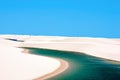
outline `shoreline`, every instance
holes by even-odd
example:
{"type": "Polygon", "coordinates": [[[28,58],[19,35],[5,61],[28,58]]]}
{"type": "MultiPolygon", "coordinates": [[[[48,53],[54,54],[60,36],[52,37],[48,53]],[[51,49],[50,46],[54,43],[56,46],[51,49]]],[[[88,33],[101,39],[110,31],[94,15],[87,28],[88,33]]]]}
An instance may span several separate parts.
{"type": "MultiPolygon", "coordinates": [[[[50,73],[44,75],[39,77],[32,80],[45,80],[53,77],[63,72],[69,67],[69,63],[66,61],[61,59],[56,59],[57,60],[60,62],[61,65],[59,66],[59,68],[54,71],[50,73]]],[[[23,49],[23,51],[21,52],[30,54],[30,51],[28,49],[23,49]]],[[[100,58],[105,60],[110,60],[115,62],[119,62],[115,60],[107,59],[102,57],[98,57],[98,58],[100,58]]],[[[94,56],[94,57],[97,57],[97,56],[94,56]]],[[[89,53],[88,55],[90,55],[89,53]]],[[[93,56],[92,54],[91,56],[93,56]]],[[[37,47],[36,47],[37,48],[37,47]]],[[[57,49],[56,49],[57,50],[57,49]]],[[[63,50],[64,51],[64,50],[63,50]]],[[[74,52],[74,51],[73,51],[74,52]]],[[[76,51],[75,51],[76,52],[76,51]]],[[[78,51],[79,52],[79,51],[78,51]]],[[[55,59],[55,58],[54,58],[55,59]]]]}
{"type": "Polygon", "coordinates": [[[24,43],[19,46],[23,47],[27,47],[40,48],[51,49],[55,50],[70,51],[80,52],[85,53],[89,55],[102,58],[107,59],[113,60],[116,61],[120,61],[120,56],[119,58],[120,54],[119,55],[120,51],[120,45],[112,44],[107,44],[93,43],[65,43],[61,44],[60,42],[53,43],[55,42],[47,42],[45,43],[32,44],[30,43],[24,43]]]}
{"type": "Polygon", "coordinates": [[[61,62],[59,63],[61,64],[58,69],[57,69],[54,71],[43,76],[39,77],[35,79],[32,80],[45,80],[57,75],[63,72],[69,67],[68,62],[65,61],[61,59],[56,59],[61,62]]]}
{"type": "MultiPolygon", "coordinates": [[[[89,55],[83,55],[85,56],[81,55],[80,54],[79,58],[78,60],[78,55],[75,55],[79,53],[77,52],[66,52],[72,54],[73,54],[74,58],[72,56],[72,60],[70,60],[70,61],[74,60],[72,61],[78,64],[73,64],[78,66],[76,68],[75,65],[73,70],[76,69],[75,72],[77,75],[78,74],[80,69],[81,69],[81,64],[79,64],[79,61],[82,61],[80,60],[82,57],[83,61],[82,59],[83,62],[82,63],[83,65],[87,65],[88,66],[89,65],[90,67],[89,63],[87,64],[84,63],[89,62],[90,62],[92,61],[89,59],[93,58],[92,60],[94,59],[94,61],[91,62],[95,63],[96,63],[97,60],[97,64],[98,63],[102,66],[104,66],[104,64],[106,65],[110,63],[105,63],[103,62],[105,61],[100,61],[99,63],[99,59],[101,58],[95,58],[97,57],[94,58],[94,57],[89,55]],[[87,60],[86,57],[86,56],[87,56],[87,60]],[[77,70],[77,73],[76,72],[77,70]]],[[[57,80],[56,79],[60,80],[58,79],[63,80],[61,79],[66,80],[68,80],[68,77],[70,79],[74,77],[69,77],[73,75],[66,76],[70,73],[69,71],[68,69],[66,75],[65,73],[66,77],[67,78],[62,78],[62,79],[58,77],[57,79],[57,76],[61,75],[59,74],[60,72],[62,76],[64,73],[63,70],[64,72],[64,68],[61,68],[66,66],[64,65],[62,61],[60,67],[56,70],[52,72],[38,78],[32,80],[46,80],[52,79],[55,80],[53,79],[57,80]],[[62,71],[63,73],[61,73],[62,71]],[[58,74],[60,75],[57,75],[58,74]]],[[[55,54],[61,52],[59,50],[58,52],[56,50],[55,53],[53,49],[53,52],[49,52],[47,53],[49,54],[46,53],[43,53],[41,50],[38,54],[40,53],[44,55],[45,56],[45,55],[43,54],[48,54],[46,55],[46,56],[50,56],[48,55],[52,53],[54,53],[54,55],[57,55],[55,54]]],[[[92,66],[92,68],[88,68],[88,70],[91,69],[92,70],[96,69],[96,71],[100,72],[98,71],[105,68],[100,67],[102,68],[98,68],[98,70],[97,71],[96,66],[91,64],[92,66]]],[[[69,66],[71,69],[70,71],[72,71],[71,64],[69,63],[68,59],[71,57],[67,54],[65,55],[69,56],[65,58],[67,58],[67,60],[65,59],[69,64],[69,66]]],[[[62,59],[62,57],[55,57],[58,58],[62,59]]],[[[87,68],[84,69],[83,67],[84,72],[86,69],[87,68]]],[[[108,66],[104,67],[107,68],[107,67],[108,66]]],[[[66,67],[65,71],[67,69],[66,67]]],[[[109,69],[112,70],[112,68],[109,69]]],[[[60,53],[59,56],[61,55],[60,53]]],[[[53,55],[52,57],[54,57],[53,55]]],[[[60,59],[59,61],[61,61],[60,59]]],[[[108,68],[107,70],[109,70],[108,68]]],[[[94,75],[93,73],[92,75],[94,75]]],[[[43,50],[44,52],[44,49],[43,50]]],[[[33,52],[34,54],[34,51],[33,52]]],[[[64,52],[63,53],[64,55],[64,52]]],[[[112,64],[111,65],[112,67],[112,64]]]]}
{"type": "MultiPolygon", "coordinates": [[[[34,79],[32,80],[43,80],[48,79],[61,73],[65,71],[69,66],[68,62],[64,60],[60,59],[55,59],[60,62],[60,64],[59,68],[54,71],[47,74],[34,79]]],[[[28,49],[23,49],[22,53],[26,53],[24,54],[28,53],[26,54],[31,54],[28,49]]]]}

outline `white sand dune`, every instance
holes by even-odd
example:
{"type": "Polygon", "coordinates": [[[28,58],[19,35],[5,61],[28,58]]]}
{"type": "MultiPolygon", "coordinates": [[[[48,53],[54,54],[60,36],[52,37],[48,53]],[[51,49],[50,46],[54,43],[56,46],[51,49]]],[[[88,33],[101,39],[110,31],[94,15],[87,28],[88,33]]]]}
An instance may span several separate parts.
{"type": "Polygon", "coordinates": [[[33,55],[21,53],[22,49],[16,48],[12,46],[16,46],[14,45],[16,44],[12,45],[12,44],[6,41],[5,42],[2,40],[0,40],[0,80],[32,80],[41,76],[45,75],[54,71],[58,68],[59,68],[60,64],[60,62],[54,59],[46,57],[33,55]],[[7,44],[5,43],[7,42],[7,44]]]}
{"type": "Polygon", "coordinates": [[[46,57],[33,55],[27,54],[23,54],[21,51],[23,50],[16,47],[28,47],[43,48],[52,49],[63,50],[72,51],[83,52],[87,54],[103,58],[113,60],[120,61],[120,39],[115,39],[101,38],[97,38],[79,37],[68,37],[50,36],[30,36],[24,35],[26,36],[20,35],[0,35],[0,55],[0,65],[1,63],[0,70],[0,76],[1,74],[0,80],[31,80],[37,77],[39,77],[51,72],[55,71],[60,65],[60,62],[55,59],[53,59],[46,57]],[[5,38],[8,38],[22,40],[25,42],[18,42],[9,40],[5,40],[5,38]]]}

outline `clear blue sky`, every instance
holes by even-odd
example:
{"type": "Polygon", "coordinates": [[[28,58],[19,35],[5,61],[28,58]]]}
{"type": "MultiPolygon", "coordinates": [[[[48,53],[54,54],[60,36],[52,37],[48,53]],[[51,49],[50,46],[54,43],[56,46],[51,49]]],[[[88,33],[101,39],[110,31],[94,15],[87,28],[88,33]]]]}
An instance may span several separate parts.
{"type": "Polygon", "coordinates": [[[120,0],[0,0],[0,34],[21,34],[40,35],[45,35],[72,36],[99,37],[120,37],[120,0]]]}

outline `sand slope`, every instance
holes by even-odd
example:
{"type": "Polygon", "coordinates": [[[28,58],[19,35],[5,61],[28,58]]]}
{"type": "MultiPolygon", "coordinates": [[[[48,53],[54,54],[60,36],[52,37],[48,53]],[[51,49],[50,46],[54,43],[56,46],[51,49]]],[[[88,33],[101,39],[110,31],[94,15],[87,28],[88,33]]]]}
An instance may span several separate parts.
{"type": "Polygon", "coordinates": [[[46,57],[33,55],[21,53],[22,49],[16,48],[12,46],[10,45],[12,45],[10,41],[10,44],[9,41],[6,45],[6,43],[3,43],[3,42],[5,42],[0,40],[2,43],[1,42],[0,45],[0,80],[32,80],[41,76],[45,75],[54,71],[58,68],[59,68],[60,64],[61,63],[57,61],[57,60],[46,57]]]}

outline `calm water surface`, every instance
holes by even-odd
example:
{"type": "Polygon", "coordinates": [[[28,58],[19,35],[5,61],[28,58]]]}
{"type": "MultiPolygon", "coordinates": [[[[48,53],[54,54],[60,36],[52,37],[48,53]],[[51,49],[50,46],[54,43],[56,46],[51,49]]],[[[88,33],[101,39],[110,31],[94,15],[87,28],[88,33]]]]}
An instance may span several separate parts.
{"type": "Polygon", "coordinates": [[[30,48],[26,48],[29,49],[32,54],[42,55],[51,57],[56,58],[62,59],[68,62],[69,64],[69,68],[65,71],[53,77],[48,79],[49,80],[120,80],[120,62],[117,62],[105,60],[99,58],[84,54],[85,53],[74,52],[64,51],[54,50],[46,49],[30,48]]]}

